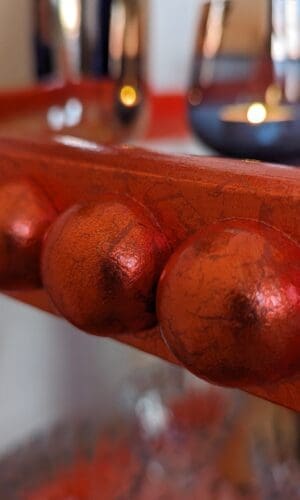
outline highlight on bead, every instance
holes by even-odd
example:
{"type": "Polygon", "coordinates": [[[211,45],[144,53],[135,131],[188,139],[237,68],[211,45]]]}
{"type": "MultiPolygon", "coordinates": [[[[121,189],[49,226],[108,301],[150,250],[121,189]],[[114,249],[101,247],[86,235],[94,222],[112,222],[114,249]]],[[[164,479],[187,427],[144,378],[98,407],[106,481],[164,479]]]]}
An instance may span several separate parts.
{"type": "Polygon", "coordinates": [[[127,199],[121,200],[109,197],[98,202],[86,205],[76,205],[60,216],[49,231],[45,242],[42,261],[43,280],[45,288],[59,312],[74,325],[87,332],[97,335],[106,335],[137,331],[149,328],[156,324],[155,303],[156,286],[163,267],[169,254],[169,247],[165,237],[146,210],[137,204],[127,199]]]}
{"type": "Polygon", "coordinates": [[[157,309],[162,335],[175,356],[194,374],[216,384],[247,389],[274,383],[300,374],[299,362],[300,350],[300,247],[281,232],[257,222],[233,220],[221,222],[204,227],[181,246],[170,259],[162,275],[158,290],[157,309]]]}
{"type": "Polygon", "coordinates": [[[56,212],[47,197],[39,187],[29,180],[24,179],[6,183],[0,187],[0,289],[5,290],[16,291],[41,287],[40,266],[41,247],[44,236],[48,228],[56,216],[56,212]]]}

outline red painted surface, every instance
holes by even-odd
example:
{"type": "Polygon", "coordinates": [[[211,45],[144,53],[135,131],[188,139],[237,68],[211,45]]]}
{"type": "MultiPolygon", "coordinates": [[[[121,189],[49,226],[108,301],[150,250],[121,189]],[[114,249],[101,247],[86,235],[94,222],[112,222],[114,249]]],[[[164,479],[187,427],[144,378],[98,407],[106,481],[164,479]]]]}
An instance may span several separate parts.
{"type": "Polygon", "coordinates": [[[8,290],[33,289],[42,286],[40,271],[40,255],[44,234],[56,216],[54,209],[45,195],[35,184],[29,181],[19,179],[3,184],[0,188],[0,285],[2,289],[8,290]]]}
{"type": "Polygon", "coordinates": [[[135,332],[156,326],[155,307],[156,285],[170,251],[167,240],[149,215],[141,206],[126,199],[111,197],[95,204],[75,205],[57,219],[50,230],[45,241],[42,262],[42,271],[44,286],[56,307],[65,318],[84,331],[98,335],[106,335],[127,332],[135,332]]]}
{"type": "Polygon", "coordinates": [[[265,225],[249,221],[232,220],[220,222],[203,228],[183,244],[171,258],[161,278],[157,301],[159,322],[163,336],[176,357],[190,370],[198,376],[218,384],[249,389],[254,386],[264,386],[283,381],[299,375],[300,335],[300,247],[277,231],[265,225]]]}
{"type": "MultiPolygon", "coordinates": [[[[45,133],[29,139],[0,139],[0,182],[3,187],[14,178],[27,178],[38,186],[59,214],[71,210],[54,224],[45,243],[43,280],[59,310],[82,328],[91,320],[102,328],[116,303],[117,324],[125,324],[126,328],[111,328],[110,336],[174,362],[180,362],[171,352],[162,338],[159,327],[124,333],[128,327],[149,327],[155,317],[150,307],[151,322],[141,305],[140,296],[155,290],[163,261],[157,249],[160,245],[150,243],[151,238],[155,242],[158,226],[173,251],[205,226],[230,218],[248,219],[274,227],[284,242],[288,237],[295,241],[295,249],[300,244],[300,171],[294,168],[269,165],[260,163],[216,158],[167,156],[152,153],[126,146],[118,147],[90,145],[72,140],[73,147],[57,143],[70,143],[70,139],[61,135],[45,133]],[[103,262],[105,241],[114,241],[115,236],[120,234],[120,226],[116,226],[114,216],[102,214],[99,208],[109,193],[117,202],[126,196],[150,213],[152,227],[144,221],[143,211],[134,216],[125,210],[127,221],[133,221],[134,233],[133,240],[125,235],[124,246],[114,245],[119,258],[133,242],[142,257],[142,287],[138,283],[137,275],[133,274],[136,296],[119,292],[110,303],[109,290],[100,280],[100,288],[93,279],[90,286],[85,282],[79,266],[72,268],[72,281],[66,284],[71,268],[70,261],[76,262],[78,248],[80,257],[91,255],[90,261],[86,260],[88,276],[99,275],[99,263],[103,262]],[[70,208],[75,205],[89,206],[91,211],[82,218],[70,208]],[[78,292],[85,285],[87,303],[83,302],[80,309],[78,292]],[[106,305],[97,311],[97,299],[105,296],[106,305]],[[106,236],[97,237],[99,226],[104,224],[106,236]],[[126,311],[119,307],[127,297],[126,311]],[[57,296],[63,291],[63,300],[57,296]]],[[[291,407],[300,410],[299,376],[285,367],[281,379],[267,386],[262,378],[249,388],[250,378],[245,387],[253,393],[291,407]]],[[[283,273],[277,269],[279,260],[285,260],[284,248],[280,253],[272,238],[266,240],[267,253],[254,249],[255,235],[242,233],[237,265],[241,265],[245,256],[243,246],[253,247],[253,265],[257,270],[257,278],[261,280],[266,269],[281,277],[283,273]]],[[[191,259],[194,272],[175,282],[183,301],[178,300],[176,290],[172,291],[173,303],[160,308],[160,318],[164,319],[168,311],[176,306],[176,318],[182,321],[187,313],[186,302],[189,279],[194,279],[193,284],[196,291],[203,269],[191,259]]],[[[60,95],[65,98],[70,86],[66,89],[35,91],[15,96],[21,110],[32,98],[32,107],[47,106],[60,95]]],[[[298,315],[296,305],[292,323],[286,309],[284,319],[259,332],[274,333],[274,352],[277,356],[278,334],[285,349],[289,340],[283,337],[291,333],[294,342],[297,331],[293,323],[298,315]]],[[[99,109],[109,101],[109,87],[89,83],[71,87],[77,96],[99,95],[99,109]]],[[[54,311],[46,291],[18,292],[12,296],[48,311],[54,311]]],[[[159,134],[167,134],[169,124],[162,103],[153,111],[152,124],[159,108],[164,116],[159,134]]],[[[87,139],[95,124],[86,117],[78,134],[87,139]]],[[[183,117],[183,100],[169,117],[170,134],[175,134],[173,119],[175,115],[183,117]]],[[[15,101],[10,97],[4,106],[3,116],[17,111],[15,101]]],[[[299,264],[294,250],[295,258],[286,253],[286,270],[291,265],[293,274],[299,264]]],[[[224,282],[216,281],[230,292],[233,276],[224,274],[224,282]]],[[[241,372],[239,378],[237,373],[233,384],[244,389],[245,373],[241,372]]],[[[220,341],[223,333],[225,347],[228,340],[220,324],[214,327],[220,341]]],[[[276,312],[276,305],[269,300],[265,319],[276,312]]],[[[208,256],[207,277],[212,271],[212,257],[208,256]]],[[[222,230],[215,236],[217,245],[222,241],[222,230]]],[[[191,313],[197,315],[197,305],[194,301],[191,313]]],[[[121,282],[124,291],[127,280],[122,275],[121,282]]],[[[209,303],[209,296],[203,295],[202,301],[209,303]]],[[[214,236],[208,247],[214,249],[214,236]]],[[[229,383],[220,377],[218,383],[229,383]]],[[[280,359],[287,364],[290,358],[280,359]]],[[[223,240],[225,247],[232,244],[223,240]]],[[[121,269],[120,260],[115,269],[121,269]]],[[[182,352],[175,355],[182,359],[182,352]]],[[[196,236],[192,251],[198,240],[196,236]]]]}

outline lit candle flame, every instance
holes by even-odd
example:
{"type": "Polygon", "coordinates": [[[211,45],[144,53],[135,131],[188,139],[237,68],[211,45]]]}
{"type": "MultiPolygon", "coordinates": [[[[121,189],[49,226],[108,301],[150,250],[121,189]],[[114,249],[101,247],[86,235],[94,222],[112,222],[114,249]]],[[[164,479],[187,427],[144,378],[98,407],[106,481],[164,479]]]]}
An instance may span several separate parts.
{"type": "Polygon", "coordinates": [[[120,93],[120,100],[123,105],[127,107],[133,107],[137,102],[138,97],[136,89],[132,86],[128,85],[126,85],[121,88],[120,93]]]}
{"type": "Polygon", "coordinates": [[[249,123],[254,124],[260,124],[264,122],[266,120],[267,116],[267,110],[265,105],[261,103],[257,102],[250,105],[247,111],[247,119],[249,123]]]}

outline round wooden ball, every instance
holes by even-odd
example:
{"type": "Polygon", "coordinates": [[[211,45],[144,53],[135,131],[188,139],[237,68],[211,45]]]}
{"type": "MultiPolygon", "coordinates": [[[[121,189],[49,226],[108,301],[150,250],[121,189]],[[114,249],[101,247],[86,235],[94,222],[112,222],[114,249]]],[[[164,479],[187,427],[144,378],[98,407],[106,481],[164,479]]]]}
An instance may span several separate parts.
{"type": "Polygon", "coordinates": [[[247,221],[227,221],[205,227],[181,246],[171,258],[162,274],[158,292],[157,308],[162,334],[168,345],[178,359],[193,373],[216,384],[244,388],[276,382],[300,373],[300,247],[282,233],[263,224],[247,221]]]}
{"type": "Polygon", "coordinates": [[[152,327],[156,323],[155,302],[156,286],[169,252],[167,242],[164,236],[145,210],[137,204],[129,201],[120,201],[110,198],[98,203],[85,206],[74,206],[58,218],[48,233],[43,252],[42,269],[44,285],[58,311],[73,324],[84,331],[97,335],[107,335],[138,331],[152,327]]]}
{"type": "Polygon", "coordinates": [[[41,284],[40,269],[40,258],[42,242],[46,231],[56,216],[55,211],[45,195],[34,183],[26,180],[7,183],[0,188],[0,288],[7,291],[40,288],[41,284]]]}

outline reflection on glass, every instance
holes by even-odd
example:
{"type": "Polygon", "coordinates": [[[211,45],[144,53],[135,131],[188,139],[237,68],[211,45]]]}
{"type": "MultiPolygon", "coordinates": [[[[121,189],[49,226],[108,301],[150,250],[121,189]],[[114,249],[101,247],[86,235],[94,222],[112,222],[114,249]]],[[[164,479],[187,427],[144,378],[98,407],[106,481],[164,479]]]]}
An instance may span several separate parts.
{"type": "Polygon", "coordinates": [[[81,23],[81,4],[80,0],[58,0],[59,16],[62,28],[63,28],[66,35],[72,37],[78,37],[79,35],[81,23]]]}
{"type": "Polygon", "coordinates": [[[276,160],[300,158],[300,0],[210,0],[201,4],[192,81],[188,97],[189,116],[193,129],[198,136],[212,147],[224,154],[234,156],[276,160]]]}
{"type": "Polygon", "coordinates": [[[47,123],[51,130],[58,131],[68,127],[70,128],[79,125],[82,119],[83,111],[83,106],[81,102],[76,98],[71,98],[67,100],[64,106],[51,106],[47,113],[47,123]]]}
{"type": "Polygon", "coordinates": [[[79,75],[81,70],[81,40],[80,36],[81,32],[81,23],[82,19],[81,10],[81,0],[56,0],[58,15],[57,44],[60,62],[63,74],[68,78],[79,75]]]}
{"type": "MultiPolygon", "coordinates": [[[[38,80],[70,82],[77,82],[87,75],[98,78],[105,78],[114,83],[114,93],[110,111],[116,127],[125,131],[135,123],[140,111],[143,99],[143,66],[144,46],[145,0],[35,0],[35,57],[38,80]]],[[[51,130],[58,131],[78,125],[81,121],[83,112],[81,103],[72,100],[65,106],[52,106],[47,112],[47,122],[51,130]]],[[[88,121],[91,116],[95,126],[95,115],[97,112],[100,126],[101,105],[93,110],[85,104],[85,115],[88,121]]]]}
{"type": "Polygon", "coordinates": [[[116,79],[120,78],[122,67],[123,43],[124,38],[125,34],[126,18],[126,10],[125,5],[123,1],[117,0],[112,5],[111,18],[110,22],[111,36],[109,41],[110,67],[110,72],[116,79]]]}
{"type": "Polygon", "coordinates": [[[73,127],[77,125],[81,122],[83,110],[83,106],[82,104],[78,99],[74,98],[70,98],[66,103],[64,111],[65,117],[64,116],[65,126],[69,127],[73,127]]]}
{"type": "Polygon", "coordinates": [[[81,74],[87,74],[99,77],[110,77],[124,84],[138,84],[141,77],[141,64],[143,57],[144,20],[145,0],[34,0],[34,20],[33,24],[35,43],[35,59],[38,78],[50,77],[76,78],[81,74]]]}
{"type": "Polygon", "coordinates": [[[58,131],[64,128],[64,109],[58,106],[51,106],[48,111],[47,116],[47,120],[49,127],[53,130],[58,131]]]}
{"type": "Polygon", "coordinates": [[[84,29],[83,22],[83,5],[82,0],[35,0],[34,23],[35,57],[37,77],[41,79],[57,78],[68,79],[76,77],[80,74],[82,68],[84,43],[83,36],[84,29]]]}
{"type": "Polygon", "coordinates": [[[59,135],[54,137],[55,142],[59,143],[72,148],[84,149],[90,151],[95,151],[99,152],[103,150],[105,148],[102,145],[85,139],[68,135],[59,135]]]}

